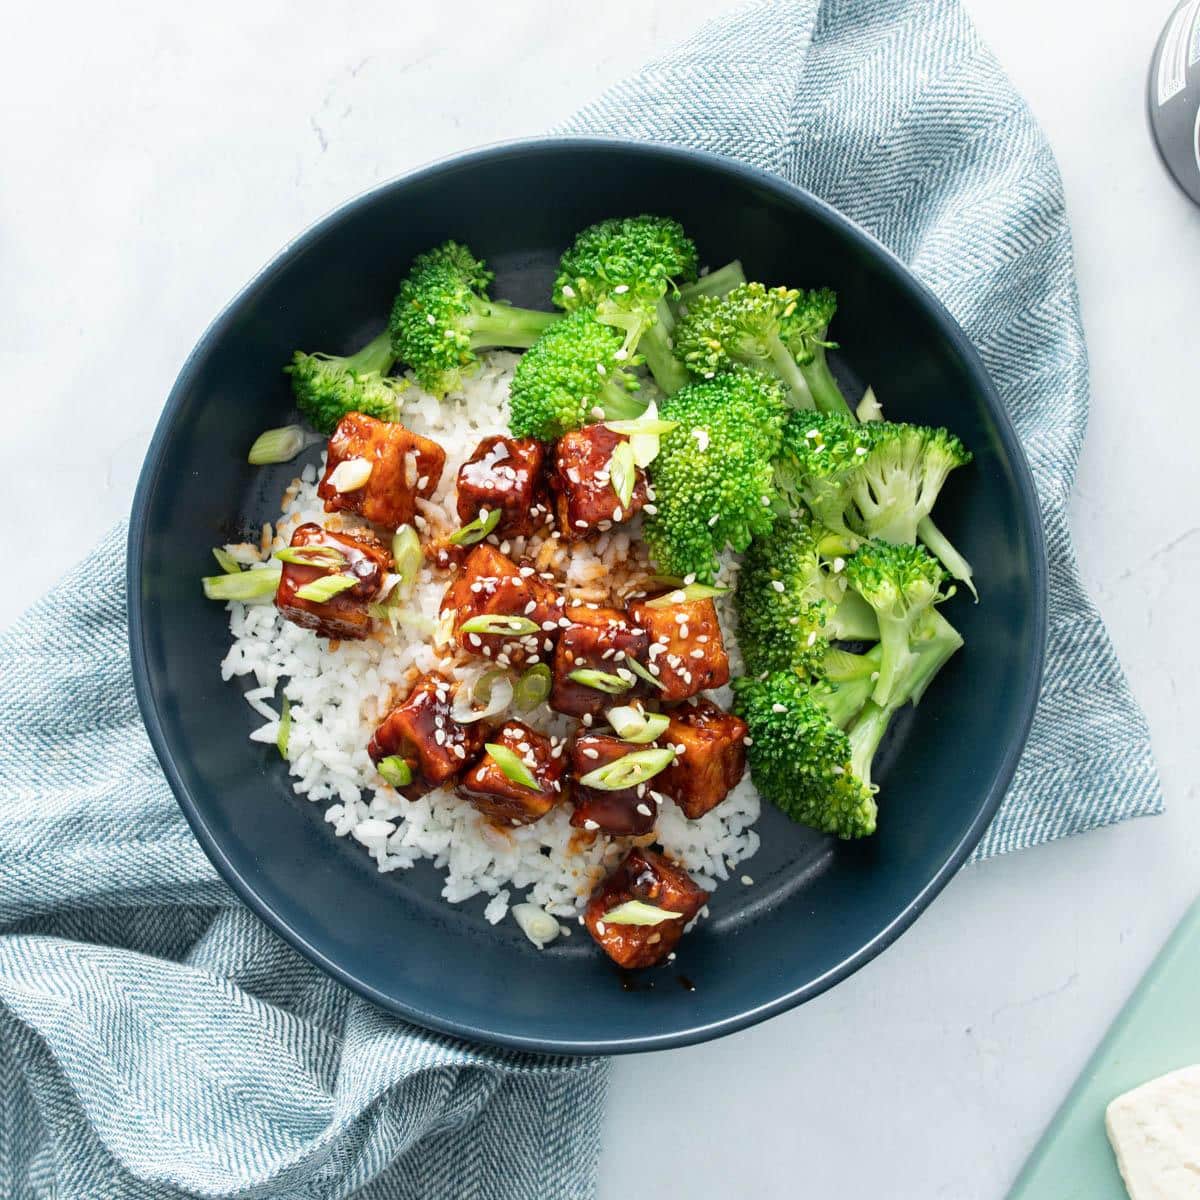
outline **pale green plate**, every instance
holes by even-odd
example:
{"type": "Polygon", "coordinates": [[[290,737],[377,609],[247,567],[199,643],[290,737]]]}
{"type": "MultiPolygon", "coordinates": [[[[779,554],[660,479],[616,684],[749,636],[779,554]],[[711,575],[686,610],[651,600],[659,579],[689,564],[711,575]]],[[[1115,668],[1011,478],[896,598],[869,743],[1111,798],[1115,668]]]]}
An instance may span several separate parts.
{"type": "Polygon", "coordinates": [[[1170,1070],[1200,1063],[1200,899],[1189,910],[1102,1041],[1078,1081],[1046,1131],[1010,1193],[1008,1200],[1128,1200],[1104,1128],[1104,1112],[1110,1099],[1170,1070]]]}

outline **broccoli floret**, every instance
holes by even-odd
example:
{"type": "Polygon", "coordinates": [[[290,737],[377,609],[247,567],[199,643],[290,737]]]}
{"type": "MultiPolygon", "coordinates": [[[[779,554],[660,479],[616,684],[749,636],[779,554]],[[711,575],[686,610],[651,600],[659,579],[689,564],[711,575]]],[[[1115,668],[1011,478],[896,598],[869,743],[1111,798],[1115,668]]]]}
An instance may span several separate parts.
{"type": "Polygon", "coordinates": [[[772,466],[786,409],[781,388],[771,379],[742,369],[710,381],[689,384],[660,404],[660,417],[677,423],[672,432],[662,435],[660,451],[648,470],[654,490],[653,513],[648,505],[643,532],[652,559],[665,574],[711,580],[717,569],[717,556],[727,545],[744,551],[754,537],[767,533],[773,522],[772,466]]]}
{"type": "Polygon", "coordinates": [[[560,318],[558,314],[525,309],[489,299],[486,293],[494,274],[463,245],[451,241],[417,256],[394,301],[390,324],[392,344],[396,357],[408,365],[422,387],[439,398],[461,387],[464,370],[476,363],[476,352],[490,347],[527,348],[560,318]]]}
{"type": "Polygon", "coordinates": [[[750,738],[746,756],[756,791],[792,819],[845,839],[871,835],[876,829],[877,809],[870,778],[870,755],[855,757],[851,739],[842,729],[856,716],[855,702],[861,705],[861,690],[855,686],[811,682],[794,671],[787,670],[734,680],[734,711],[748,723],[750,738]]]}
{"type": "Polygon", "coordinates": [[[872,698],[882,707],[894,703],[905,678],[914,666],[914,643],[929,637],[934,605],[947,597],[941,588],[947,577],[937,560],[922,547],[913,545],[896,545],[879,541],[864,542],[846,564],[845,573],[850,584],[874,610],[879,624],[882,658],[872,698]]]}
{"type": "Polygon", "coordinates": [[[679,284],[695,280],[697,273],[697,248],[677,221],[666,217],[643,215],[602,221],[583,230],[562,257],[553,290],[554,303],[568,310],[594,305],[600,319],[624,331],[626,353],[640,350],[654,379],[666,395],[674,392],[687,381],[687,374],[673,354],[670,340],[675,319],[667,300],[677,297],[679,284]]]}
{"type": "Polygon", "coordinates": [[[385,331],[353,355],[341,357],[318,353],[295,352],[292,362],[283,369],[291,378],[294,397],[303,416],[321,433],[330,434],[343,416],[350,412],[358,412],[385,420],[397,420],[401,404],[400,397],[407,386],[407,381],[387,377],[395,361],[389,334],[385,331]]]}
{"type": "Polygon", "coordinates": [[[873,612],[856,593],[848,592],[844,571],[835,571],[820,550],[820,532],[804,519],[780,518],[766,537],[756,538],[745,553],[738,577],[735,601],[738,618],[738,641],[748,674],[793,668],[812,672],[822,660],[830,639],[857,641],[878,638],[878,626],[873,612]]]}
{"type": "Polygon", "coordinates": [[[689,301],[687,313],[679,320],[675,333],[676,352],[693,374],[708,379],[737,363],[776,376],[787,386],[793,404],[800,409],[818,409],[849,416],[850,410],[834,383],[824,356],[824,332],[835,301],[828,290],[807,293],[787,287],[769,287],[753,282],[734,288],[723,295],[701,295],[689,301]],[[815,392],[809,378],[818,385],[815,392]]]}
{"type": "Polygon", "coordinates": [[[632,369],[641,359],[625,353],[620,332],[598,320],[593,309],[577,309],[550,328],[519,360],[510,387],[510,426],[514,436],[553,440],[600,417],[611,420],[636,418],[646,410],[646,402],[633,394],[640,384],[632,369]]]}

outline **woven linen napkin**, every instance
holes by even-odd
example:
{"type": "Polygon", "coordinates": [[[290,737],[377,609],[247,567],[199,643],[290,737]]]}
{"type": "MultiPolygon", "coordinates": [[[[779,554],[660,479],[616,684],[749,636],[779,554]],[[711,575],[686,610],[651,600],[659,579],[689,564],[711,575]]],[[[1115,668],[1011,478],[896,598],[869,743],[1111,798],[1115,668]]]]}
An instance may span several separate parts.
{"type": "MultiPolygon", "coordinates": [[[[123,531],[117,531],[0,641],[0,1197],[73,1200],[153,1200],[179,1196],[391,1200],[574,1200],[594,1195],[606,1064],[480,1049],[403,1024],[341,988],[293,952],[233,898],[192,839],[149,748],[132,695],[123,598],[123,531]]],[[[1037,476],[1051,552],[1051,638],[1046,685],[1032,737],[1006,806],[979,853],[993,854],[1161,807],[1146,731],[1075,568],[1064,510],[1086,415],[1086,369],[1061,188],[1046,142],[958,7],[949,0],[761,3],[717,22],[588,109],[571,128],[672,141],[727,153],[806,185],[873,230],[939,292],[979,347],[1013,415],[1037,476]]]]}

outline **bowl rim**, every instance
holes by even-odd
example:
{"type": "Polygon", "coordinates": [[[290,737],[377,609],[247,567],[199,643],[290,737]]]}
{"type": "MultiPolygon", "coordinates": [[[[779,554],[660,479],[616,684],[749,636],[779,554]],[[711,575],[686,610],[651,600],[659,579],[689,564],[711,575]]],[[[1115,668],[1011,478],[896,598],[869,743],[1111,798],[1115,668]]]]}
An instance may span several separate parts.
{"type": "Polygon", "coordinates": [[[188,354],[169,393],[143,461],[132,504],[128,531],[126,576],[129,640],[135,693],[149,739],[173,793],[202,849],[235,894],[264,922],[322,970],[366,999],[417,1025],[474,1042],[545,1054],[607,1055],[678,1048],[734,1033],[803,1004],[849,977],[896,941],[944,888],[976,847],[1000,806],[1027,740],[1041,688],[1048,617],[1046,544],[1033,474],[1010,418],[977,350],[939,298],[908,266],[870,232],[809,191],[774,174],[720,154],[658,142],[594,136],[541,136],[490,143],[432,161],[375,185],[341,202],[284,244],[219,311],[188,354]],[[1032,623],[1036,633],[1019,703],[1020,729],[1007,748],[976,816],[939,869],[880,931],[833,967],[799,987],[725,1017],[660,1033],[608,1039],[546,1038],[472,1025],[406,1004],[357,977],[306,938],[260,896],[234,866],[205,820],[203,803],[190,792],[176,766],[149,678],[147,617],[141,591],[148,511],[160,477],[163,453],[184,396],[209,348],[223,336],[236,311],[295,256],[351,213],[386,192],[496,158],[554,153],[610,151],[703,164],[769,191],[832,224],[867,251],[919,303],[977,380],[1011,470],[1021,516],[1030,531],[1032,623]]]}

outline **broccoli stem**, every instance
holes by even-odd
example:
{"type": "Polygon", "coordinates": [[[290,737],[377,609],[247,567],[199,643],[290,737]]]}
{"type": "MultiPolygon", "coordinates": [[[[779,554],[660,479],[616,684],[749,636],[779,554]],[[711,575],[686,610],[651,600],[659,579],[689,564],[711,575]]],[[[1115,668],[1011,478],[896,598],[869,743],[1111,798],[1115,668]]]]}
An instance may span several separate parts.
{"type": "Polygon", "coordinates": [[[814,409],[815,400],[807,381],[795,359],[779,337],[773,334],[769,340],[770,358],[777,374],[789,389],[795,407],[802,409],[814,409]]]}
{"type": "Polygon", "coordinates": [[[955,548],[946,536],[939,530],[930,517],[926,515],[916,526],[917,535],[924,544],[943,565],[953,578],[965,584],[969,589],[977,603],[979,598],[973,580],[973,573],[970,564],[955,548]]]}
{"type": "Polygon", "coordinates": [[[854,414],[839,387],[826,360],[825,347],[818,344],[813,349],[813,356],[810,362],[801,365],[799,369],[806,381],[808,390],[817,409],[825,413],[841,415],[854,419],[854,414]]]}
{"type": "Polygon", "coordinates": [[[865,704],[869,702],[872,684],[869,674],[864,677],[847,679],[819,692],[817,697],[832,723],[843,729],[850,725],[865,704]]]}
{"type": "Polygon", "coordinates": [[[871,698],[879,705],[893,704],[907,671],[911,668],[913,653],[910,647],[911,622],[908,617],[897,617],[879,612],[880,642],[882,654],[878,677],[871,698]]]}
{"type": "Polygon", "coordinates": [[[724,266],[710,272],[696,281],[681,288],[677,304],[683,306],[700,296],[724,296],[735,288],[746,284],[746,278],[741,261],[736,259],[724,266]]]}
{"type": "Polygon", "coordinates": [[[500,303],[482,303],[476,306],[470,320],[470,345],[473,351],[492,347],[528,348],[552,325],[561,318],[561,314],[520,308],[500,303]]]}
{"type": "Polygon", "coordinates": [[[914,662],[904,688],[904,698],[917,705],[935,676],[964,643],[961,635],[938,611],[933,610],[931,623],[932,635],[914,645],[914,662]]]}
{"type": "Polygon", "coordinates": [[[393,349],[390,330],[386,329],[352,355],[345,357],[344,364],[346,369],[356,374],[376,373],[382,376],[387,375],[396,361],[396,357],[393,349]]]}
{"type": "Polygon", "coordinates": [[[871,772],[874,756],[887,729],[895,709],[891,706],[882,706],[868,699],[848,733],[851,750],[851,769],[864,785],[873,788],[871,772]]]}
{"type": "Polygon", "coordinates": [[[879,625],[875,612],[865,600],[855,591],[848,590],[839,604],[831,621],[829,631],[830,636],[838,640],[849,641],[874,641],[879,639],[879,625]]]}
{"type": "Polygon", "coordinates": [[[630,420],[642,416],[648,406],[648,402],[634,393],[627,390],[610,378],[601,389],[599,397],[599,407],[603,410],[604,420],[630,420]]]}
{"type": "Polygon", "coordinates": [[[878,669],[881,653],[877,644],[867,652],[860,654],[833,647],[827,648],[822,658],[822,672],[827,680],[839,684],[852,680],[869,679],[878,669]]]}
{"type": "Polygon", "coordinates": [[[644,355],[647,367],[658,386],[666,396],[672,395],[688,382],[688,373],[681,363],[675,358],[670,345],[669,335],[660,321],[646,329],[638,344],[639,352],[644,355]]]}

